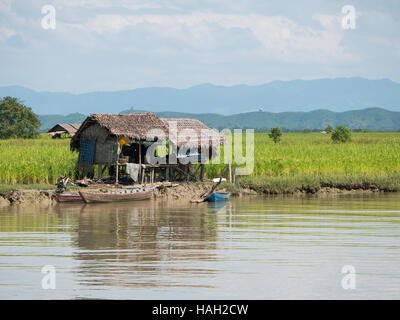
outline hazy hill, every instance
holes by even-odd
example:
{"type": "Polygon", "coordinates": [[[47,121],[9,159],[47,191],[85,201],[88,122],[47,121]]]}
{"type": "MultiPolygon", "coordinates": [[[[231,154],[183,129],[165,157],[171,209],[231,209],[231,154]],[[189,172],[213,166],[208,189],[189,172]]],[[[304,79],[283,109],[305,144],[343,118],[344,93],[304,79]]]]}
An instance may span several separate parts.
{"type": "MultiPolygon", "coordinates": [[[[342,112],[334,112],[326,110],[317,110],[309,112],[285,112],[281,113],[259,112],[251,112],[225,116],[223,115],[211,113],[198,114],[173,112],[156,112],[157,116],[171,118],[197,118],[206,124],[211,127],[220,129],[225,128],[253,128],[259,130],[267,130],[273,127],[279,127],[293,130],[316,129],[323,129],[329,124],[335,127],[340,124],[346,125],[352,129],[360,129],[390,131],[396,131],[400,129],[400,112],[395,112],[377,108],[342,112]]],[[[77,113],[66,116],[54,115],[38,117],[42,122],[42,129],[51,127],[57,123],[78,123],[83,121],[87,117],[82,114],[77,113]]],[[[141,110],[131,109],[120,112],[123,113],[129,113],[141,110]]]]}
{"type": "Polygon", "coordinates": [[[339,78],[331,79],[284,81],[276,81],[256,86],[240,85],[227,87],[205,84],[183,89],[153,87],[119,91],[103,91],[78,94],[73,94],[65,92],[39,92],[19,86],[0,87],[0,97],[9,95],[20,98],[38,114],[68,114],[76,112],[87,114],[92,113],[117,113],[121,110],[132,107],[157,112],[168,110],[176,112],[209,113],[215,113],[227,115],[257,111],[262,107],[264,111],[276,112],[310,111],[320,109],[335,111],[344,111],[378,107],[393,111],[400,111],[400,84],[387,79],[377,80],[371,80],[360,78],[339,78]]]}
{"type": "Polygon", "coordinates": [[[371,108],[369,109],[341,112],[334,112],[326,110],[317,110],[309,112],[284,112],[280,113],[260,112],[252,112],[225,116],[214,114],[187,114],[168,112],[161,112],[156,114],[163,117],[192,117],[200,120],[209,126],[215,128],[253,128],[259,130],[267,130],[273,127],[278,127],[293,130],[316,129],[323,129],[328,125],[335,127],[340,124],[344,125],[352,129],[361,129],[385,131],[396,131],[400,129],[400,112],[394,112],[378,108],[371,108]]]}

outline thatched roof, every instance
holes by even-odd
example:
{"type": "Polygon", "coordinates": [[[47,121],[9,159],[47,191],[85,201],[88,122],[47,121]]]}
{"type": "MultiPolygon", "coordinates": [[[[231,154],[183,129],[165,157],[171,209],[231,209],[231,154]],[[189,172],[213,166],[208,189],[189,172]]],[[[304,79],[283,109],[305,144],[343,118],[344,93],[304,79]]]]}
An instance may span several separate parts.
{"type": "Polygon", "coordinates": [[[199,119],[185,118],[161,118],[161,120],[167,125],[168,129],[170,125],[176,125],[177,131],[177,141],[172,141],[175,140],[171,137],[169,137],[171,141],[179,146],[186,144],[188,139],[198,142],[198,146],[208,144],[211,146],[216,147],[224,143],[224,137],[220,136],[218,132],[210,128],[203,123],[199,119]],[[187,134],[192,131],[191,135],[187,134]],[[175,121],[175,124],[171,123],[175,121]],[[192,129],[189,131],[186,129],[192,129]]]}
{"type": "Polygon", "coordinates": [[[67,133],[71,135],[72,136],[76,133],[79,128],[81,124],[77,124],[59,123],[61,124],[57,124],[49,130],[48,131],[49,134],[52,135],[59,133],[67,133]]]}
{"type": "Polygon", "coordinates": [[[147,135],[151,129],[161,129],[167,136],[167,128],[163,121],[154,114],[150,112],[139,112],[135,113],[117,115],[107,114],[92,114],[83,122],[80,128],[71,141],[71,148],[74,150],[79,148],[79,141],[81,133],[87,128],[93,124],[97,124],[101,127],[106,129],[112,135],[129,137],[130,139],[138,141],[147,139],[147,135]]]}

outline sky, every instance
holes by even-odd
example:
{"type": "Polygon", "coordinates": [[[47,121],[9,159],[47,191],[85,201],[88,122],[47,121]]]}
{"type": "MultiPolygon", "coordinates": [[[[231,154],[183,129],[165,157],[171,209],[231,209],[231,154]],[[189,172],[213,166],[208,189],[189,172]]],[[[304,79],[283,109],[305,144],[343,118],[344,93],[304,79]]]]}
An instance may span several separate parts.
{"type": "Polygon", "coordinates": [[[41,91],[66,91],[76,93],[104,90],[121,90],[155,86],[185,88],[204,83],[229,86],[239,84],[255,85],[277,80],[311,79],[345,77],[364,77],[370,79],[387,78],[400,83],[400,1],[306,0],[302,1],[230,0],[148,0],[144,1],[110,0],[0,0],[0,86],[19,85],[41,91]],[[349,19],[349,10],[343,13],[342,8],[350,4],[355,10],[355,19],[349,19]],[[355,29],[342,27],[344,19],[347,27],[355,20],[355,29]],[[55,21],[51,11],[46,10],[46,4],[55,9],[55,21]]]}

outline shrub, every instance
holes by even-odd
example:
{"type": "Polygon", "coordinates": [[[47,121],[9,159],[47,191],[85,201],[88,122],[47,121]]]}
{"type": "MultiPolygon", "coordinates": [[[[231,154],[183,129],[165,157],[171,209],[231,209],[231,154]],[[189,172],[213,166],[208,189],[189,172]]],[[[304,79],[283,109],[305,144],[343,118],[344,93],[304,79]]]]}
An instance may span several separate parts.
{"type": "Polygon", "coordinates": [[[343,143],[347,142],[351,140],[351,134],[350,130],[346,127],[342,125],[339,125],[332,133],[331,138],[333,142],[338,143],[343,143]]]}
{"type": "Polygon", "coordinates": [[[269,136],[274,142],[275,143],[279,142],[281,138],[282,134],[282,132],[280,128],[272,128],[270,131],[269,136]]]}

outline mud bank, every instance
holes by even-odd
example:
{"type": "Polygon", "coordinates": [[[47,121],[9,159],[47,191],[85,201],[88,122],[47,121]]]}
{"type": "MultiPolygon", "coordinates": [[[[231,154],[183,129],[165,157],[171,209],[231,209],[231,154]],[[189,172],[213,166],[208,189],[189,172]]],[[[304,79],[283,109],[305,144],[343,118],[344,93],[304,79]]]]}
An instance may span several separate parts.
{"type": "Polygon", "coordinates": [[[49,191],[31,190],[21,190],[19,191],[9,192],[5,194],[0,194],[0,206],[17,205],[28,205],[32,204],[51,205],[56,203],[52,196],[53,192],[49,191]]]}
{"type": "Polygon", "coordinates": [[[397,192],[397,190],[386,188],[381,188],[373,186],[369,188],[363,188],[344,186],[346,187],[300,187],[292,189],[281,189],[266,187],[255,186],[247,185],[246,188],[257,194],[262,195],[317,195],[340,194],[355,194],[376,193],[397,192]]]}
{"type": "MultiPolygon", "coordinates": [[[[165,184],[158,185],[154,192],[153,197],[154,200],[188,200],[199,198],[210,191],[213,185],[210,183],[192,183],[165,184]]],[[[0,206],[19,205],[29,205],[33,204],[48,205],[56,204],[57,202],[53,197],[54,192],[46,190],[20,190],[16,191],[10,192],[4,194],[0,194],[0,206]]],[[[104,189],[112,191],[125,189],[122,186],[116,187],[112,185],[108,186],[100,185],[92,185],[89,187],[80,189],[89,192],[102,190],[104,193],[104,189]]],[[[242,193],[243,194],[257,194],[249,190],[242,193]]],[[[238,192],[233,191],[232,196],[239,196],[238,192]]],[[[223,189],[222,185],[218,190],[223,189]]],[[[77,192],[77,189],[70,192],[77,192]]],[[[70,193],[69,191],[65,193],[70,193]]]]}
{"type": "MultiPolygon", "coordinates": [[[[347,188],[325,187],[312,189],[308,188],[301,189],[297,189],[293,192],[280,192],[276,190],[260,188],[256,188],[249,186],[244,187],[239,190],[230,190],[233,197],[237,197],[257,195],[270,195],[289,194],[296,196],[311,195],[323,196],[339,194],[358,194],[386,192],[388,191],[377,188],[371,188],[367,189],[363,188],[351,189],[347,188]]],[[[159,185],[155,190],[153,200],[185,200],[189,201],[193,199],[198,199],[210,191],[212,184],[208,183],[191,183],[189,182],[170,185],[159,185]]],[[[46,190],[19,190],[0,195],[0,207],[15,205],[53,205],[58,204],[53,197],[54,192],[46,190]]],[[[86,191],[91,191],[104,189],[104,186],[92,186],[84,189],[86,191]]],[[[118,189],[111,186],[106,189],[113,190],[118,189]]],[[[219,190],[223,189],[224,185],[217,189],[219,190]]]]}

